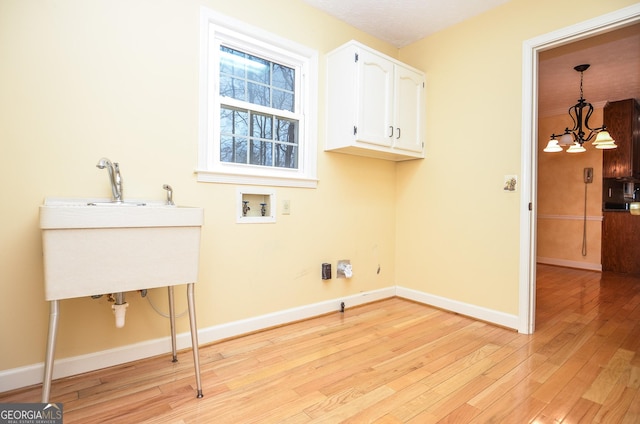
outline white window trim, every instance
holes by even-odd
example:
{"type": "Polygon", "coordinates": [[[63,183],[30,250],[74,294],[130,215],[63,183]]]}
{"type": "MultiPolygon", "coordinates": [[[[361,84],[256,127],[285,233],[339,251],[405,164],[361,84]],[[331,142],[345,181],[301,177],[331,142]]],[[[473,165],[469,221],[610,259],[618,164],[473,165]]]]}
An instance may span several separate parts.
{"type": "Polygon", "coordinates": [[[205,182],[312,188],[317,188],[317,121],[318,77],[318,53],[314,50],[229,17],[219,14],[203,5],[200,16],[200,38],[199,133],[198,165],[196,172],[198,181],[205,182]],[[300,93],[304,96],[300,100],[305,123],[300,127],[298,169],[273,168],[246,166],[216,162],[215,157],[218,153],[212,139],[214,132],[219,130],[214,124],[215,118],[211,112],[214,108],[214,98],[216,87],[210,86],[210,74],[212,63],[210,52],[212,41],[217,36],[249,42],[259,47],[262,43],[269,51],[281,50],[288,55],[297,55],[301,62],[306,62],[307,66],[303,67],[300,93]]]}

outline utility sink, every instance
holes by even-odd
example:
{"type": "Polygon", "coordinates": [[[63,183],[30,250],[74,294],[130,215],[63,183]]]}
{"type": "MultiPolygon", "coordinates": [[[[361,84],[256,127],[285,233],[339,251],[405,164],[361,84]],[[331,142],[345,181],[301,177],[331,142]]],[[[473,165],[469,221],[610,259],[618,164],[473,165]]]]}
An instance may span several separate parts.
{"type": "MultiPolygon", "coordinates": [[[[42,403],[49,403],[58,323],[60,299],[133,291],[167,286],[169,297],[171,338],[173,362],[177,362],[173,286],[186,283],[190,327],[198,398],[203,397],[199,365],[198,342],[195,309],[194,286],[198,276],[200,232],[203,221],[203,209],[170,205],[165,202],[143,201],[126,201],[112,202],[107,199],[81,199],[47,198],[40,208],[40,225],[43,241],[45,296],[51,306],[43,382],[42,403]]],[[[119,312],[123,321],[127,303],[114,305],[117,326],[119,312]]]]}
{"type": "Polygon", "coordinates": [[[44,259],[45,300],[51,300],[123,292],[197,282],[199,257],[200,231],[203,224],[203,208],[175,206],[156,201],[131,201],[115,203],[105,199],[86,198],[82,199],[47,198],[40,208],[40,227],[42,231],[44,259]]]}

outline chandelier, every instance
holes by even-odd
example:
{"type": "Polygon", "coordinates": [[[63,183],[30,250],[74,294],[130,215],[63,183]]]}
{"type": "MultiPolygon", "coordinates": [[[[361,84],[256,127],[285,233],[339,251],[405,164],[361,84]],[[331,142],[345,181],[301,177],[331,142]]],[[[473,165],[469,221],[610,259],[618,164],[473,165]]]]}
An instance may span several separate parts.
{"type": "Polygon", "coordinates": [[[578,153],[586,151],[583,144],[596,137],[592,144],[598,149],[612,149],[617,148],[617,146],[604,125],[597,128],[590,128],[589,121],[594,109],[591,103],[587,102],[584,98],[583,93],[583,73],[589,68],[590,64],[583,64],[574,67],[574,70],[580,73],[580,97],[577,104],[569,108],[568,112],[574,122],[573,129],[565,128],[564,134],[553,134],[543,152],[559,152],[563,151],[562,146],[570,146],[567,150],[568,153],[578,153]],[[588,134],[584,131],[589,131],[588,134]]]}

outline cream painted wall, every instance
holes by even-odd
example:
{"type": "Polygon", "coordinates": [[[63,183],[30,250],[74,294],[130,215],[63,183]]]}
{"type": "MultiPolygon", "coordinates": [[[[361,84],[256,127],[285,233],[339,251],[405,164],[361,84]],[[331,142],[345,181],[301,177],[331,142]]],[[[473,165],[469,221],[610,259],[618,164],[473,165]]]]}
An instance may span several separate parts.
{"type": "MultiPolygon", "coordinates": [[[[45,196],[109,196],[106,174],[94,167],[101,155],[121,162],[126,196],[162,198],[161,184],[172,183],[177,203],[205,207],[200,279],[196,287],[198,323],[201,328],[396,284],[512,314],[517,313],[519,194],[502,192],[504,174],[520,174],[521,66],[523,40],[635,3],[631,1],[581,1],[517,0],[402,49],[399,58],[427,72],[427,159],[399,164],[322,152],[324,116],[323,60],[320,68],[318,189],[277,189],[278,199],[291,199],[292,214],[271,225],[236,225],[234,220],[235,185],[196,183],[193,173],[196,164],[198,127],[198,17],[201,4],[319,50],[320,56],[352,38],[397,57],[397,50],[295,0],[169,0],[161,1],[5,0],[0,3],[0,137],[2,201],[0,281],[5,302],[0,311],[0,339],[6,347],[0,353],[0,371],[43,361],[48,309],[43,299],[42,263],[38,208],[45,196]],[[355,277],[350,280],[320,281],[320,263],[351,258],[355,277]]],[[[131,294],[126,327],[116,331],[106,300],[77,299],[63,302],[57,359],[168,336],[168,324],[143,301],[131,294]]],[[[159,304],[165,296],[161,289],[150,294],[159,304]]],[[[187,318],[180,318],[178,331],[187,331],[187,318]]]]}
{"type": "MultiPolygon", "coordinates": [[[[0,311],[0,371],[43,362],[44,358],[49,306],[44,300],[38,207],[46,196],[111,196],[106,172],[94,166],[102,155],[120,163],[124,181],[125,197],[163,199],[162,183],[172,184],[176,203],[205,208],[199,283],[196,287],[198,324],[201,328],[395,285],[395,165],[389,162],[323,152],[324,53],[353,38],[392,55],[395,49],[296,0],[253,1],[143,0],[54,0],[45,2],[30,0],[3,0],[0,4],[0,130],[2,196],[0,283],[5,302],[0,311]],[[197,183],[194,173],[197,161],[198,123],[199,17],[201,4],[319,50],[320,70],[318,189],[276,188],[276,196],[291,201],[291,216],[278,215],[276,224],[235,224],[236,185],[197,183]],[[355,271],[353,279],[321,281],[320,264],[349,258],[355,271]]],[[[127,294],[129,306],[125,328],[116,330],[108,301],[84,298],[62,301],[56,359],[70,357],[168,336],[170,325],[136,294],[127,294]]],[[[166,290],[151,290],[148,296],[166,312],[166,290]]],[[[177,309],[186,308],[184,290],[177,290],[177,309]]],[[[187,316],[178,320],[178,332],[188,331],[187,316]]]]}
{"type": "Polygon", "coordinates": [[[425,71],[427,76],[427,136],[425,161],[400,164],[398,168],[397,211],[396,283],[401,286],[512,314],[518,314],[520,192],[510,193],[502,191],[504,175],[517,174],[521,179],[522,59],[524,41],[633,4],[636,1],[589,1],[513,0],[493,10],[428,37],[401,50],[399,58],[425,71]]]}
{"type": "MultiPolygon", "coordinates": [[[[542,151],[547,144],[550,134],[561,132],[565,127],[573,125],[569,114],[540,118],[538,125],[539,134],[538,141],[538,220],[537,255],[541,262],[558,263],[590,269],[601,269],[602,199],[602,150],[595,149],[590,143],[585,144],[587,151],[579,154],[557,153],[546,153],[542,151]],[[585,185],[583,181],[583,170],[586,166],[594,169],[594,182],[586,187],[587,205],[586,256],[582,255],[585,197],[585,185]]],[[[602,109],[595,109],[591,121],[595,127],[602,125],[602,109]]]]}

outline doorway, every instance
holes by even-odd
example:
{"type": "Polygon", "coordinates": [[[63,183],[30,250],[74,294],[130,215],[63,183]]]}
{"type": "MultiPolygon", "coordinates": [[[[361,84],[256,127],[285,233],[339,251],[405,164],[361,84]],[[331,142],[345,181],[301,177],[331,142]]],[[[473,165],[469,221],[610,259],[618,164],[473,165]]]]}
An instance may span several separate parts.
{"type": "Polygon", "coordinates": [[[628,26],[640,22],[640,3],[632,6],[529,40],[523,42],[523,109],[521,168],[523,177],[520,223],[520,238],[521,242],[519,286],[519,332],[529,334],[535,332],[536,284],[537,203],[538,157],[538,131],[537,127],[538,117],[538,102],[537,98],[538,82],[539,53],[551,49],[628,26]]]}

